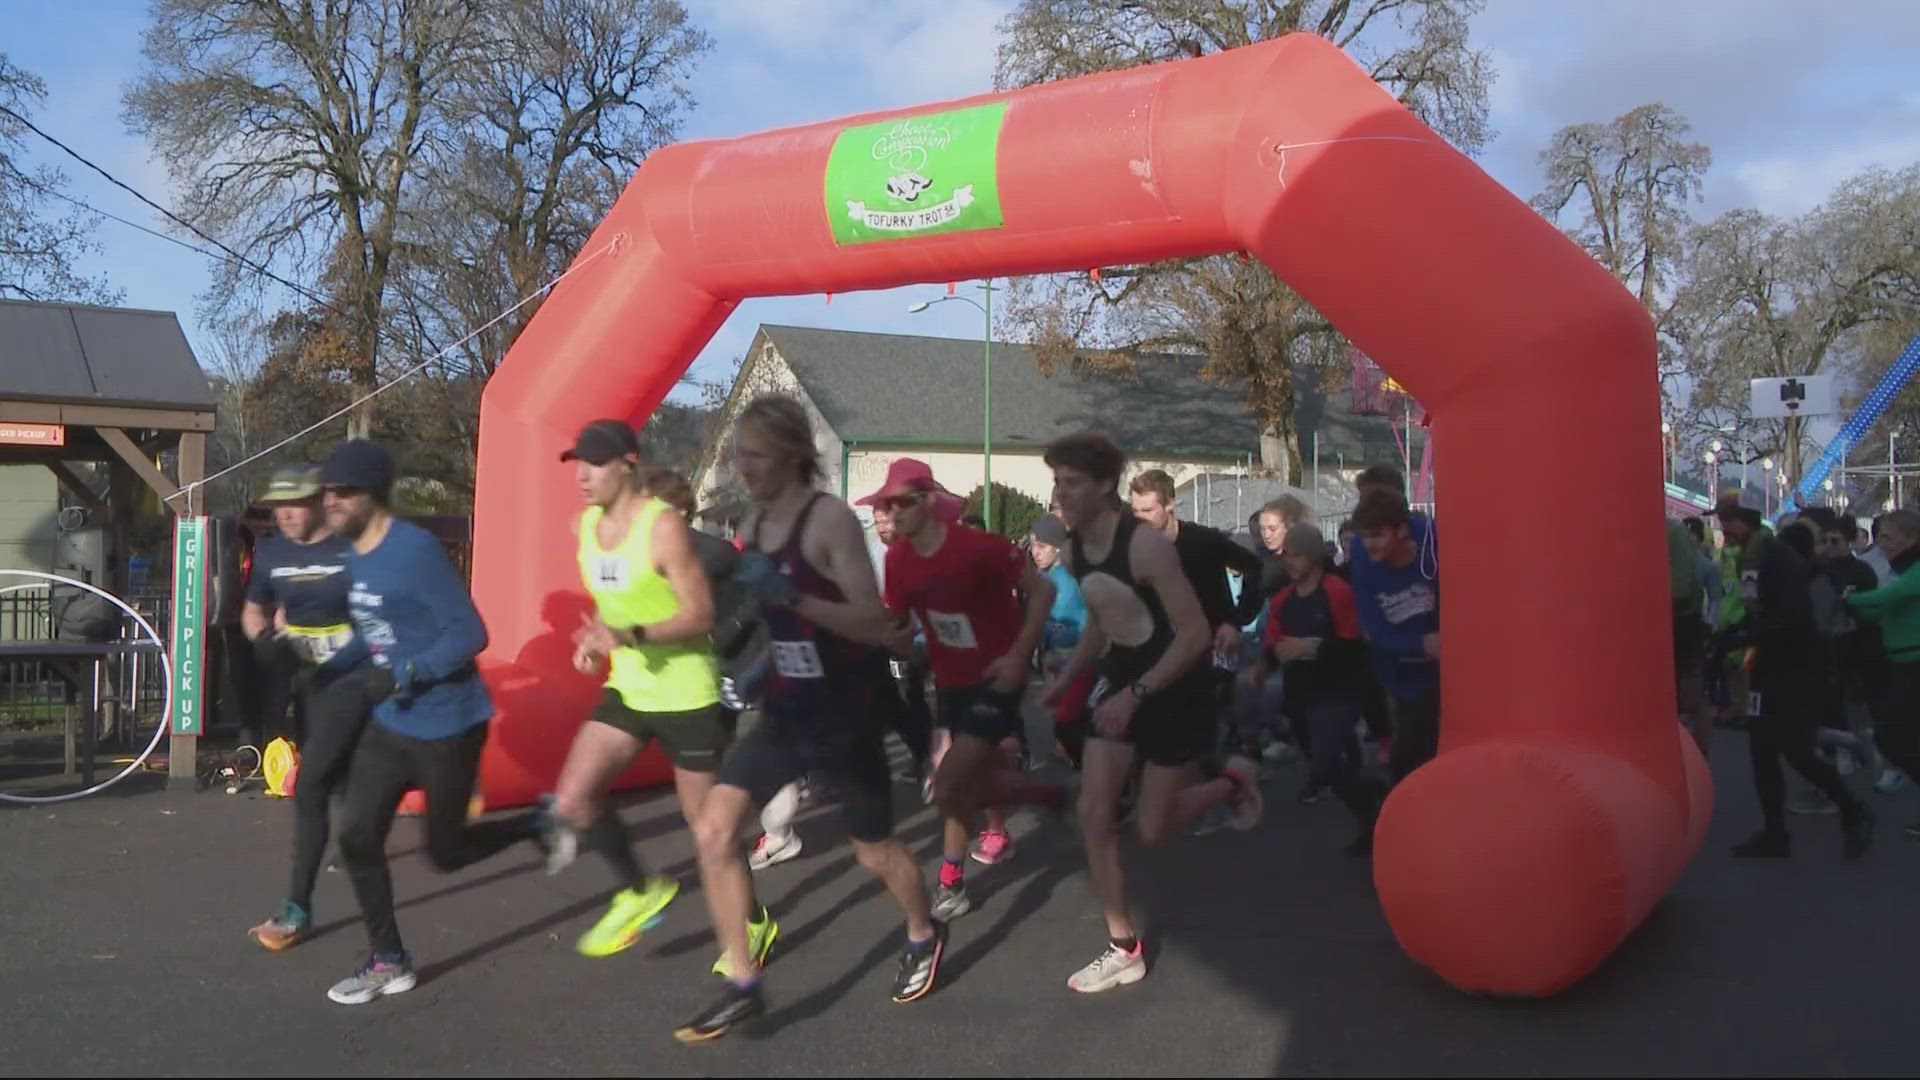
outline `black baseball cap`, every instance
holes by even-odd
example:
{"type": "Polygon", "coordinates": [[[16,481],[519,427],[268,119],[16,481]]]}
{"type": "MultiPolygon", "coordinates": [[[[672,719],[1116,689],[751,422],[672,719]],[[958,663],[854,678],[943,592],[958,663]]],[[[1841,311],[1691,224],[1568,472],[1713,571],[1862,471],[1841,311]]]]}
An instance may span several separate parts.
{"type": "Polygon", "coordinates": [[[336,448],[321,469],[320,486],[370,492],[384,502],[390,494],[395,474],[393,459],[385,448],[366,440],[350,440],[336,448]]]}
{"type": "Polygon", "coordinates": [[[637,435],[627,422],[614,419],[604,419],[590,422],[580,432],[573,447],[560,455],[560,462],[582,460],[597,466],[602,466],[624,456],[639,456],[640,450],[637,435]]]}

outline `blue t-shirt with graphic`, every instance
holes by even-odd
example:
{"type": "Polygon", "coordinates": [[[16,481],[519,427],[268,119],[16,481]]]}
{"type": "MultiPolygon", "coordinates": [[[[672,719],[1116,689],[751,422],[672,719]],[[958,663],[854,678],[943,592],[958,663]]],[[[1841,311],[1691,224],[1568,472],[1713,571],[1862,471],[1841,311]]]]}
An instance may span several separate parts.
{"type": "Polygon", "coordinates": [[[367,658],[366,649],[352,629],[348,608],[349,576],[347,561],[352,545],[333,535],[302,544],[277,533],[260,541],[255,550],[246,593],[248,603],[283,611],[287,625],[286,639],[302,658],[332,672],[347,670],[367,658]]]}
{"type": "Polygon", "coordinates": [[[1402,568],[1375,562],[1366,552],[1362,538],[1356,534],[1350,542],[1349,555],[1352,568],[1352,583],[1371,655],[1383,687],[1400,700],[1416,700],[1438,692],[1439,664],[1425,656],[1425,636],[1440,629],[1437,536],[1431,519],[1417,513],[1410,516],[1408,531],[1416,549],[1414,561],[1402,568]]]}
{"type": "Polygon", "coordinates": [[[354,624],[372,653],[372,661],[393,671],[399,690],[375,709],[374,719],[392,730],[414,738],[429,740],[451,737],[492,718],[493,706],[474,662],[487,643],[487,632],[465,586],[437,540],[419,526],[395,519],[379,545],[365,554],[352,553],[348,561],[353,580],[348,600],[354,624]]]}

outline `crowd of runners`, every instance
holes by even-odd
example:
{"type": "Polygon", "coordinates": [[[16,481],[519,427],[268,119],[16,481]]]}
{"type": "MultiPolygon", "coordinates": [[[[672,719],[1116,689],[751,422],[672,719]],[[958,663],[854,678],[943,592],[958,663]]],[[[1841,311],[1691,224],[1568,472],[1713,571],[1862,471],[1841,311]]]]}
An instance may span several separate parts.
{"type": "MultiPolygon", "coordinates": [[[[423,790],[427,857],[444,873],[526,842],[558,873],[586,849],[607,861],[619,891],[576,947],[589,958],[619,954],[660,923],[683,883],[647,869],[607,795],[649,745],[664,753],[696,852],[701,891],[718,945],[715,998],[674,1032],[685,1043],[714,1039],[764,1011],[760,978],[780,936],[776,916],[757,900],[752,872],[801,854],[794,816],[806,801],[835,802],[858,859],[898,905],[905,925],[892,1000],[912,1003],[936,988],[950,924],[969,912],[968,862],[989,868],[1015,855],[1006,815],[1024,806],[1079,836],[1108,936],[1066,985],[1089,994],[1142,980],[1147,956],[1129,902],[1125,831],[1145,844],[1262,819],[1265,766],[1292,754],[1308,763],[1302,801],[1336,796],[1355,819],[1351,855],[1371,854],[1374,821],[1390,788],[1436,754],[1440,730],[1439,545],[1434,521],[1409,507],[1400,471],[1379,465],[1359,475],[1357,504],[1331,544],[1300,501],[1283,496],[1253,515],[1250,546],[1178,516],[1172,478],[1157,469],[1129,475],[1124,452],[1100,434],[1069,434],[1047,447],[1053,505],[1020,542],[978,529],[924,463],[902,458],[860,503],[872,509],[871,533],[850,504],[818,491],[821,469],[805,410],[791,398],[767,395],[746,405],[732,434],[733,464],[753,506],[730,538],[694,529],[694,493],[682,475],[645,468],[634,430],[614,419],[587,425],[559,458],[573,464],[584,509],[577,531],[579,573],[595,610],[575,635],[574,668],[604,680],[604,694],[576,733],[552,793],[528,811],[469,820],[492,705],[475,664],[487,633],[461,579],[434,538],[392,513],[393,459],[375,444],[347,442],[319,470],[282,470],[267,492],[279,532],[256,551],[244,622],[264,661],[293,675],[303,709],[291,883],[278,911],[250,933],[270,951],[297,944],[313,926],[313,887],[331,829],[367,926],[371,956],[328,994],[349,1005],[412,989],[417,978],[395,918],[385,842],[406,792],[423,790]],[[896,782],[909,780],[944,821],[933,880],[895,835],[896,782]],[[1045,712],[1054,737],[1035,746],[1027,719],[1045,712]],[[894,772],[888,734],[899,737],[906,766],[894,772]]],[[[1670,523],[1677,667],[1683,716],[1704,750],[1711,746],[1710,694],[1747,719],[1766,824],[1740,855],[1786,855],[1782,756],[1814,785],[1840,817],[1851,856],[1865,850],[1873,818],[1819,747],[1868,763],[1871,725],[1889,771],[1914,765],[1913,713],[1920,675],[1920,514],[1889,514],[1863,563],[1852,558],[1848,521],[1809,514],[1775,536],[1733,503],[1719,508],[1728,547],[1714,556],[1698,523],[1670,523]]]]}

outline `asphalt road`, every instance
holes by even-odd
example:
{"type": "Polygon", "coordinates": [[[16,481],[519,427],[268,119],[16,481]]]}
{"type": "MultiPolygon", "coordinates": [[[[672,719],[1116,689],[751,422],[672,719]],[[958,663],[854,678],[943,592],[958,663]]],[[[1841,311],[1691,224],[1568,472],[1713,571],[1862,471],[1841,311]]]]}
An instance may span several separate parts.
{"type": "MultiPolygon", "coordinates": [[[[595,859],[549,879],[526,848],[453,876],[435,875],[417,850],[416,826],[403,821],[392,840],[401,925],[424,977],[416,991],[362,1007],[334,1006],[323,992],[354,967],[365,944],[344,873],[324,873],[316,901],[322,934],[283,955],[260,952],[243,933],[277,904],[288,856],[288,805],[267,798],[157,790],[145,779],[71,805],[0,809],[1,1072],[18,1075],[608,1074],[643,1075],[1277,1075],[1914,1074],[1920,1064],[1910,1033],[1915,895],[1920,895],[1920,848],[1897,827],[1920,816],[1914,793],[1874,799],[1884,821],[1877,847],[1862,864],[1843,864],[1833,818],[1796,819],[1799,853],[1789,862],[1738,864],[1724,850],[1756,824],[1742,736],[1725,732],[1715,757],[1722,801],[1709,846],[1643,928],[1589,981],[1551,1003],[1496,1003],[1464,997],[1403,958],[1371,894],[1365,866],[1340,854],[1349,827],[1338,804],[1296,805],[1297,774],[1283,771],[1270,786],[1270,820],[1254,833],[1193,838],[1135,858],[1138,904],[1152,927],[1153,974],[1141,984],[1090,998],[1069,993],[1063,980],[1102,947],[1103,933],[1073,842],[1023,814],[1016,860],[970,874],[976,910],[956,924],[939,991],[913,1006],[886,999],[900,932],[897,914],[853,861],[830,810],[802,820],[807,852],[759,879],[785,933],[767,976],[772,1015],[755,1033],[685,1049],[669,1033],[711,993],[714,947],[696,885],[681,896],[662,927],[626,955],[590,962],[571,950],[613,884],[595,859]]],[[[648,860],[694,882],[689,846],[670,798],[650,795],[624,808],[648,860]]],[[[932,857],[932,817],[914,806],[903,835],[932,857]]]]}

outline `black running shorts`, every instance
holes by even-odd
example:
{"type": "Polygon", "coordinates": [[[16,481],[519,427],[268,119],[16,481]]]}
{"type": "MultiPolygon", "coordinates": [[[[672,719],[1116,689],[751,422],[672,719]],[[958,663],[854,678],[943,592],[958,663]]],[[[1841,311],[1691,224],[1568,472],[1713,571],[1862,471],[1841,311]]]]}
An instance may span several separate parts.
{"type": "Polygon", "coordinates": [[[893,827],[892,785],[882,730],[868,719],[858,720],[859,730],[825,734],[816,730],[799,730],[768,718],[741,739],[718,773],[716,783],[741,788],[756,805],[765,806],[784,786],[804,778],[817,778],[838,797],[849,834],[857,841],[875,843],[891,838],[893,827]]]}
{"type": "Polygon", "coordinates": [[[1021,697],[1020,693],[1006,694],[996,690],[990,684],[982,683],[967,687],[937,690],[938,724],[956,735],[972,736],[996,745],[1006,738],[1020,736],[1025,725],[1020,711],[1021,697]]]}
{"type": "MultiPolygon", "coordinates": [[[[1119,740],[1132,745],[1140,759],[1150,764],[1171,767],[1183,766],[1207,756],[1214,746],[1216,727],[1216,708],[1212,668],[1203,666],[1162,690],[1140,700],[1127,731],[1119,740]]],[[[1097,685],[1089,703],[1096,711],[1099,704],[1116,693],[1133,693],[1130,684],[1117,685],[1104,677],[1097,685]]],[[[1088,735],[1093,738],[1106,738],[1098,733],[1090,713],[1088,735]]]]}
{"type": "Polygon", "coordinates": [[[616,690],[608,688],[591,719],[621,730],[644,743],[658,742],[676,768],[691,772],[711,773],[716,771],[732,738],[733,716],[719,703],[700,709],[682,712],[642,713],[629,708],[616,690]]]}

